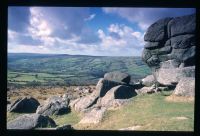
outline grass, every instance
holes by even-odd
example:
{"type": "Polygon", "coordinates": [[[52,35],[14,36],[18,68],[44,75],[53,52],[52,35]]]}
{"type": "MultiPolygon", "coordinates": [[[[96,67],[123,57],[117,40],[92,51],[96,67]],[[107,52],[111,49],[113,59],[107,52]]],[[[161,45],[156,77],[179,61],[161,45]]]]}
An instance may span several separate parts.
{"type": "Polygon", "coordinates": [[[51,116],[52,120],[53,118],[54,120],[58,126],[66,124],[70,124],[73,125],[77,124],[80,120],[80,116],[77,112],[73,111],[67,114],[57,116],[55,115],[51,116]]]}
{"type": "Polygon", "coordinates": [[[173,102],[164,100],[166,96],[165,96],[160,93],[156,94],[148,95],[137,96],[133,98],[131,102],[127,105],[118,110],[114,111],[108,111],[106,112],[102,122],[100,124],[96,125],[88,125],[86,126],[76,125],[75,128],[80,129],[90,129],[117,130],[121,128],[125,128],[138,125],[141,126],[138,130],[148,130],[153,131],[151,130],[160,131],[193,131],[194,124],[194,103],[192,102],[173,102]],[[185,117],[188,119],[182,120],[176,119],[176,117],[185,117]]]}

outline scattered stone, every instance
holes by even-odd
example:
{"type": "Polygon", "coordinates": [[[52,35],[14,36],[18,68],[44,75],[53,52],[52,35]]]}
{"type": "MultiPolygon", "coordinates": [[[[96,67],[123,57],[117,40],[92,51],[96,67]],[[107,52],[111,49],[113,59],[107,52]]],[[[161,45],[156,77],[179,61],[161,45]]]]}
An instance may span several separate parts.
{"type": "Polygon", "coordinates": [[[129,83],[131,79],[130,75],[129,75],[125,73],[123,73],[119,71],[116,71],[107,73],[104,75],[104,79],[107,80],[118,82],[123,82],[129,84],[129,83]]]}
{"type": "Polygon", "coordinates": [[[38,114],[26,114],[21,116],[20,116],[15,119],[12,121],[8,122],[7,127],[7,129],[30,129],[39,128],[52,127],[56,127],[56,122],[55,124],[54,120],[47,116],[45,116],[38,114]]]}
{"type": "Polygon", "coordinates": [[[69,99],[63,98],[56,96],[52,96],[54,97],[49,98],[45,101],[44,105],[39,106],[36,112],[36,113],[44,115],[60,115],[65,114],[69,112],[70,112],[69,101],[69,99]]]}
{"type": "Polygon", "coordinates": [[[195,94],[195,78],[184,77],[186,78],[181,78],[181,79],[177,85],[173,94],[179,96],[192,96],[192,98],[195,94]]]}
{"type": "Polygon", "coordinates": [[[10,105],[10,107],[9,111],[12,112],[27,113],[33,113],[35,112],[37,108],[40,104],[35,98],[31,97],[23,97],[25,98],[20,98],[15,101],[15,102],[10,105]]]}

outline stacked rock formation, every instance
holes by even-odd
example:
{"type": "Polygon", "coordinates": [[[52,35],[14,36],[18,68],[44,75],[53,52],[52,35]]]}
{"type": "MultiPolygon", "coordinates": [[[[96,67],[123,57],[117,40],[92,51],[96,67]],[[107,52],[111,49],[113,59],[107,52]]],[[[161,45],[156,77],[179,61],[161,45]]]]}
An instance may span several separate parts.
{"type": "Polygon", "coordinates": [[[131,99],[128,98],[131,98],[137,95],[133,86],[129,84],[131,78],[129,74],[118,72],[120,71],[113,71],[115,72],[110,72],[105,74],[103,78],[100,79],[96,86],[96,88],[94,92],[93,92],[89,95],[75,100],[70,102],[70,107],[74,109],[76,111],[83,113],[84,115],[83,119],[79,122],[80,124],[91,123],[95,124],[100,122],[102,119],[104,114],[107,109],[115,109],[125,104],[131,99]]]}
{"type": "Polygon", "coordinates": [[[181,16],[183,17],[167,18],[161,19],[156,22],[149,27],[143,39],[148,43],[145,44],[142,56],[143,61],[152,69],[155,80],[160,84],[169,86],[171,85],[175,85],[184,77],[195,77],[195,54],[196,44],[195,40],[196,22],[196,17],[194,13],[193,15],[181,16]]]}

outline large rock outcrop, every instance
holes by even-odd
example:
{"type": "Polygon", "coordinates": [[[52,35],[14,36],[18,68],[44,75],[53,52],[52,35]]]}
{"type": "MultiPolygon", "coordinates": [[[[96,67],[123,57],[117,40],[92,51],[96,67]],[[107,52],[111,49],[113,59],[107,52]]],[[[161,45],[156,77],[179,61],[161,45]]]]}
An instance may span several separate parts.
{"type": "Polygon", "coordinates": [[[77,99],[70,102],[70,107],[76,111],[80,112],[84,115],[83,119],[78,123],[83,124],[95,124],[100,122],[101,121],[106,110],[111,109],[115,109],[125,104],[133,97],[137,94],[133,85],[129,85],[130,80],[130,76],[127,74],[119,72],[109,72],[111,73],[106,73],[103,78],[100,79],[96,86],[96,88],[90,95],[80,98],[77,99]]]}
{"type": "Polygon", "coordinates": [[[161,19],[156,22],[149,27],[143,39],[148,43],[145,44],[142,56],[143,61],[151,68],[152,68],[153,74],[155,78],[160,84],[165,85],[173,85],[178,83],[182,77],[194,77],[195,73],[195,57],[196,43],[195,38],[196,38],[195,34],[196,28],[196,17],[194,13],[193,15],[181,16],[183,17],[167,18],[161,19]]]}

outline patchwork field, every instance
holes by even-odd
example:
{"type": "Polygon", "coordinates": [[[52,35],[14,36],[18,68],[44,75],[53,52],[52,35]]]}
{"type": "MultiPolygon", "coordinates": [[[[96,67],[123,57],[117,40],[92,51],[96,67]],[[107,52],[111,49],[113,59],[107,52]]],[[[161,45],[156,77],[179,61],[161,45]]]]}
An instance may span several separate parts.
{"type": "Polygon", "coordinates": [[[109,57],[91,56],[69,55],[53,55],[31,54],[14,54],[10,53],[12,54],[8,54],[8,86],[25,86],[52,85],[87,85],[96,84],[100,77],[101,79],[105,73],[118,70],[122,72],[126,72],[132,76],[132,82],[136,81],[144,77],[150,73],[150,69],[142,62],[141,57],[109,57]]]}

